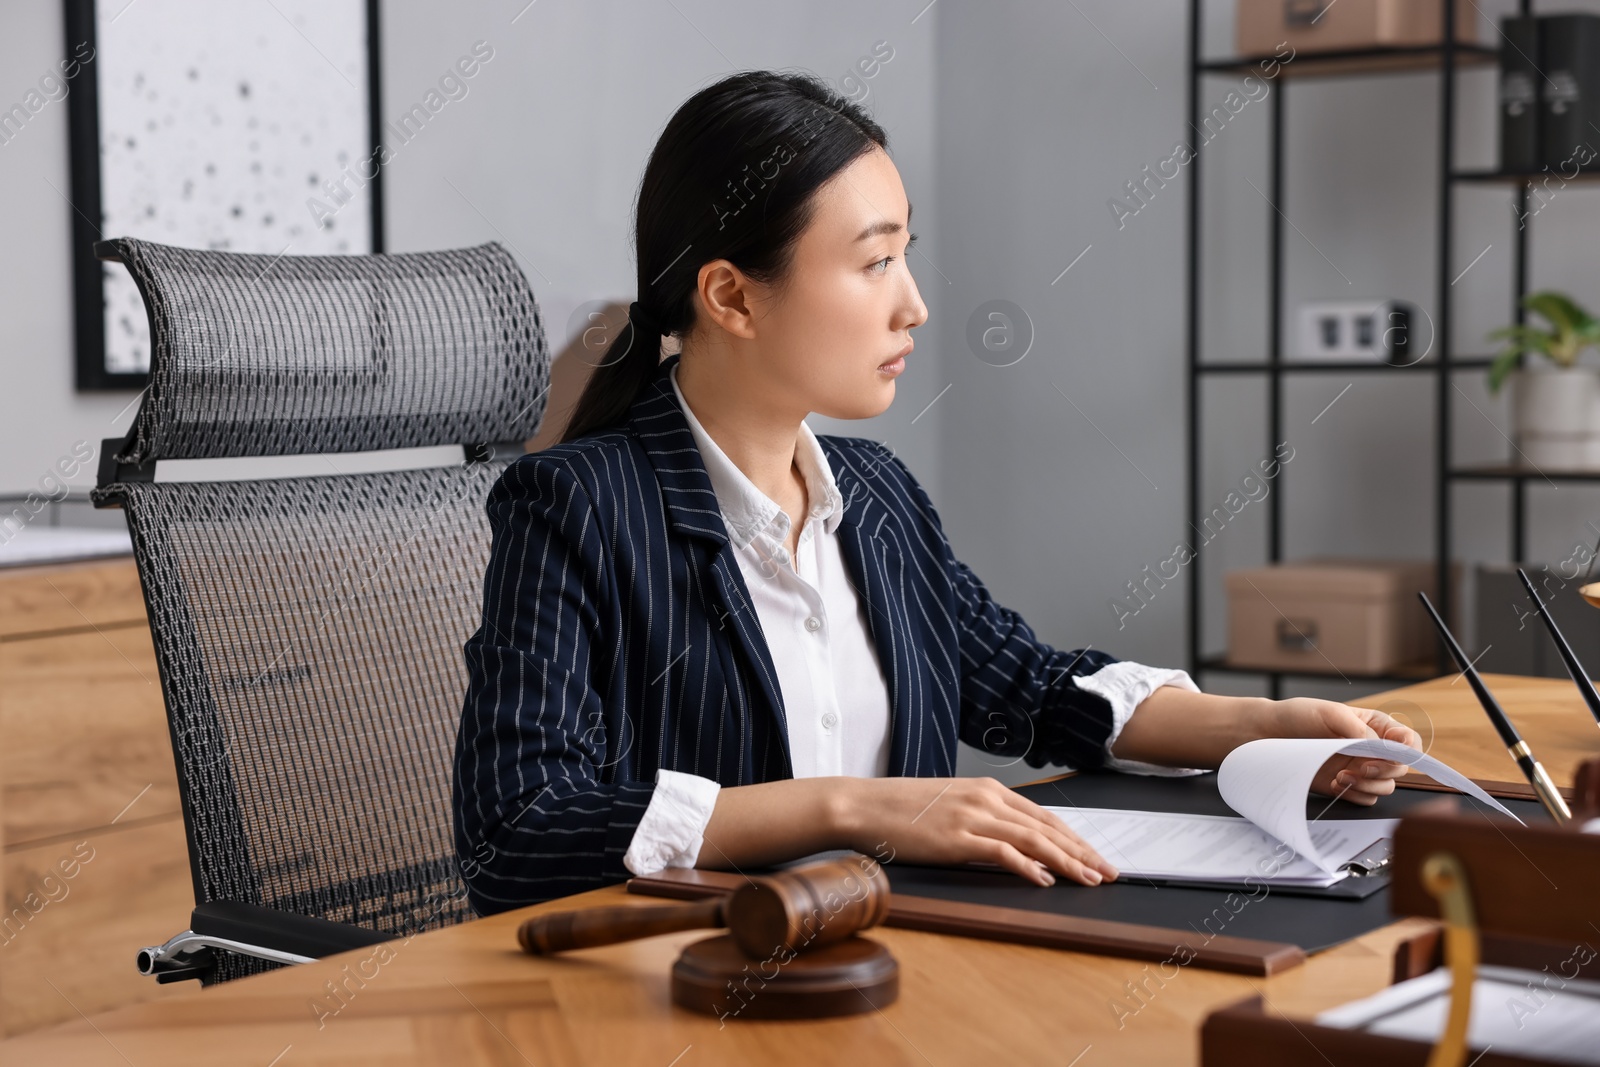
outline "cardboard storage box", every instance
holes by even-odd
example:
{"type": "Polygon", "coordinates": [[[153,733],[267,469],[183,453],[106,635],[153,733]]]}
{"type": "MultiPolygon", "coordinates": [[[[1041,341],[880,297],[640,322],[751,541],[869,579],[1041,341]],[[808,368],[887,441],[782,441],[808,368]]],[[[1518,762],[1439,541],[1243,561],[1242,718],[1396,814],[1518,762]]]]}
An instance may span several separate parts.
{"type": "Polygon", "coordinates": [[[1435,601],[1435,567],[1432,562],[1319,559],[1228,572],[1225,576],[1229,623],[1228,663],[1234,666],[1319,673],[1380,674],[1433,657],[1437,636],[1416,594],[1423,590],[1435,601]]]}
{"type": "MultiPolygon", "coordinates": [[[[1411,47],[1437,45],[1442,39],[1442,0],[1237,0],[1236,45],[1240,56],[1272,55],[1285,42],[1297,52],[1336,51],[1377,47],[1411,47]]],[[[1478,44],[1478,12],[1471,0],[1456,0],[1455,24],[1458,43],[1478,44]]]]}

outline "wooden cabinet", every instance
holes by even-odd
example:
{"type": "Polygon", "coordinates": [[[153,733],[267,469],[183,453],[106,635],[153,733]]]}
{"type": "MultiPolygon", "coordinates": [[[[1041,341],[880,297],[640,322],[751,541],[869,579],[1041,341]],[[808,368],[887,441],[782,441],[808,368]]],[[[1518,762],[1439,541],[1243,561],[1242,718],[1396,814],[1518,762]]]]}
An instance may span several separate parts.
{"type": "Polygon", "coordinates": [[[137,1001],[178,993],[186,984],[160,986],[135,971],[135,952],[187,928],[193,893],[165,712],[137,574],[131,559],[119,559],[0,570],[0,880],[5,905],[0,920],[0,1028],[7,1036],[137,1001]]]}

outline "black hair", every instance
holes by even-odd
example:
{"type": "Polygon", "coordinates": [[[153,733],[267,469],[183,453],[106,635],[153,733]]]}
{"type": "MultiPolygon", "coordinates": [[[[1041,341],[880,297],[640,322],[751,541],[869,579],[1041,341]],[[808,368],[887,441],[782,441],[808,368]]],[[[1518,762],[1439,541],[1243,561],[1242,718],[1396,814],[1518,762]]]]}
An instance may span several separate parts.
{"type": "Polygon", "coordinates": [[[672,115],[652,151],[639,186],[635,214],[638,295],[627,325],[620,329],[587,383],[562,438],[562,443],[619,424],[660,364],[662,335],[685,334],[692,330],[699,268],[709,260],[726,259],[764,286],[782,283],[792,263],[795,243],[813,218],[815,191],[853,161],[876,148],[888,149],[887,134],[862,108],[810,73],[743,71],[727,77],[694,94],[672,115]]]}

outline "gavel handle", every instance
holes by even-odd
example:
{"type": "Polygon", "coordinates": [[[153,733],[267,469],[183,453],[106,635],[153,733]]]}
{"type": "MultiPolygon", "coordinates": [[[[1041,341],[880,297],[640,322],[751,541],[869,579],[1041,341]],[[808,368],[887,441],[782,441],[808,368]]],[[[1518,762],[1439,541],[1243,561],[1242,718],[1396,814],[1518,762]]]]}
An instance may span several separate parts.
{"type": "Polygon", "coordinates": [[[648,906],[617,906],[565,911],[536,916],[524,922],[518,930],[518,942],[529,954],[544,955],[575,949],[593,947],[686,930],[724,926],[723,899],[715,898],[697,903],[648,906]]]}

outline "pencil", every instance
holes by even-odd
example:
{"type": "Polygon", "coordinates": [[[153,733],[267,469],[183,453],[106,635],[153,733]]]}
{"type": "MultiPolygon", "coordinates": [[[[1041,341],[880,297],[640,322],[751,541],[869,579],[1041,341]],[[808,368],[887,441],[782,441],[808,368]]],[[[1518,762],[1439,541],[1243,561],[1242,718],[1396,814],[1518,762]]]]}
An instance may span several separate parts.
{"type": "Polygon", "coordinates": [[[1571,812],[1551,779],[1488,689],[1471,662],[1460,647],[1425,593],[1419,592],[1419,596],[1426,608],[1441,638],[1466,678],[1510,755],[1518,766],[1557,825],[1571,821],[1571,812]]]}

